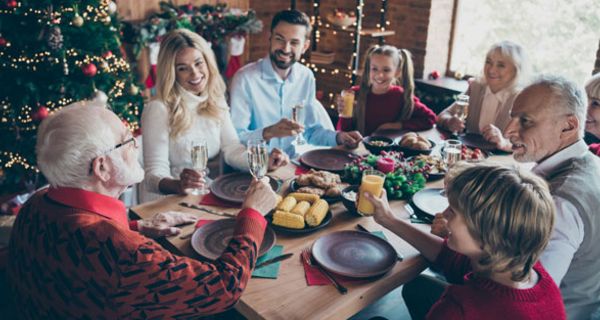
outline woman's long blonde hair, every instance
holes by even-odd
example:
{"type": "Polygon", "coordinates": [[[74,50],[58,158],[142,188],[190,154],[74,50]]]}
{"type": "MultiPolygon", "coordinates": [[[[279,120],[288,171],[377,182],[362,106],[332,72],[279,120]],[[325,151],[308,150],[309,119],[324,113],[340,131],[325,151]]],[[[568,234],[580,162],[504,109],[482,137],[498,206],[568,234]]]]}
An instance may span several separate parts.
{"type": "Polygon", "coordinates": [[[364,64],[364,70],[357,98],[357,108],[354,109],[353,120],[356,129],[363,134],[365,133],[366,105],[368,95],[371,90],[370,77],[371,56],[376,55],[384,55],[392,58],[396,67],[396,72],[400,69],[400,76],[395,80],[395,84],[399,84],[404,88],[403,97],[403,107],[399,116],[395,121],[401,121],[411,118],[414,108],[414,70],[412,58],[410,52],[405,49],[399,49],[390,45],[385,45],[381,46],[373,46],[368,50],[364,64]]]}
{"type": "Polygon", "coordinates": [[[177,137],[186,131],[191,127],[194,118],[183,104],[181,96],[183,88],[177,85],[176,76],[176,57],[179,52],[186,48],[195,48],[201,52],[207,65],[209,73],[206,91],[208,99],[197,106],[197,114],[220,119],[223,113],[228,111],[225,99],[225,84],[219,73],[214,54],[210,46],[207,41],[197,34],[185,29],[178,29],[170,32],[161,41],[157,65],[157,97],[167,106],[169,113],[169,117],[170,137],[177,137]]]}

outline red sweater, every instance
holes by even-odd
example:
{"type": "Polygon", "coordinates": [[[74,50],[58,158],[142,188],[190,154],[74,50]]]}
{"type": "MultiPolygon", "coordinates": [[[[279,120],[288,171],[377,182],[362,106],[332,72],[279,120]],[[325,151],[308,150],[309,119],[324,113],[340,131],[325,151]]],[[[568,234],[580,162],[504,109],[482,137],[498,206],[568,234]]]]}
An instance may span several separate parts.
{"type": "Polygon", "coordinates": [[[589,144],[589,150],[593,153],[598,156],[600,156],[600,143],[589,144]]]}
{"type": "MultiPolygon", "coordinates": [[[[381,94],[368,93],[366,104],[365,135],[370,135],[380,126],[386,123],[395,122],[398,118],[404,106],[403,93],[404,89],[399,86],[391,86],[387,93],[381,94]]],[[[425,105],[416,97],[413,97],[414,109],[411,118],[403,121],[402,126],[404,130],[417,131],[426,130],[432,128],[437,119],[435,113],[425,105]]],[[[351,118],[344,118],[340,117],[337,126],[337,130],[348,131],[355,129],[351,118]]],[[[355,92],[359,92],[359,86],[351,87],[355,92]]]]}
{"type": "Polygon", "coordinates": [[[117,199],[80,189],[64,188],[50,188],[37,193],[22,208],[16,220],[10,241],[8,273],[22,318],[29,319],[101,319],[188,318],[221,312],[233,306],[241,295],[250,277],[267,223],[257,211],[243,209],[238,216],[235,232],[229,246],[220,258],[213,262],[203,262],[172,254],[155,242],[129,229],[125,206],[117,199]]]}
{"type": "Polygon", "coordinates": [[[487,278],[480,277],[471,272],[471,266],[469,258],[452,251],[445,244],[435,263],[442,267],[449,282],[457,284],[448,287],[440,299],[436,302],[427,315],[426,319],[443,319],[447,320],[458,319],[508,319],[512,320],[525,319],[538,319],[543,320],[566,319],[565,308],[558,288],[550,276],[539,262],[535,264],[534,269],[539,275],[539,282],[531,289],[516,289],[505,286],[487,278]]]}

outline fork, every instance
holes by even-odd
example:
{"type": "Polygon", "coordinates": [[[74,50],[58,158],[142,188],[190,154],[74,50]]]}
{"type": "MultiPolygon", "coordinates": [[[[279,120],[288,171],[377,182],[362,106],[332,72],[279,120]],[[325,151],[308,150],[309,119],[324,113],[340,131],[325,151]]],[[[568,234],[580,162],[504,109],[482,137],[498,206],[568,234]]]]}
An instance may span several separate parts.
{"type": "Polygon", "coordinates": [[[331,281],[338,291],[342,294],[346,294],[348,291],[348,289],[342,285],[326,270],[317,264],[312,262],[310,248],[304,248],[301,253],[302,258],[304,259],[305,263],[318,269],[331,281]]]}

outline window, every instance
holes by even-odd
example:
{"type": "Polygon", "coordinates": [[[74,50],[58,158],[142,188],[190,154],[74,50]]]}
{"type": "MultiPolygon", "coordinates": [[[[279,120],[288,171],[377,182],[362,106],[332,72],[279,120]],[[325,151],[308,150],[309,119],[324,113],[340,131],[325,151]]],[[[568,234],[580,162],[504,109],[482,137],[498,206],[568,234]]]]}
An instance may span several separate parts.
{"type": "Polygon", "coordinates": [[[502,0],[458,0],[453,47],[451,54],[450,70],[472,75],[480,75],[482,71],[486,52],[493,43],[503,40],[511,40],[523,46],[531,62],[533,74],[545,73],[560,74],[580,84],[589,78],[594,67],[600,34],[600,6],[597,0],[502,0]]]}

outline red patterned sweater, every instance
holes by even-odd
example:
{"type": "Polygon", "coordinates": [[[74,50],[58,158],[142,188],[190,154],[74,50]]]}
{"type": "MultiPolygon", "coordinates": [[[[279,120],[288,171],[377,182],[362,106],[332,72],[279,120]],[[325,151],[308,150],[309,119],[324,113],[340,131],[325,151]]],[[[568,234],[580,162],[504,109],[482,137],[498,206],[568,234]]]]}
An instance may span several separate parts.
{"type": "Polygon", "coordinates": [[[442,319],[446,320],[461,319],[518,320],[522,319],[557,320],[566,319],[565,308],[558,288],[550,276],[538,261],[533,268],[539,274],[539,281],[535,286],[529,289],[516,289],[505,286],[490,279],[478,276],[471,271],[471,264],[469,258],[453,251],[445,244],[435,263],[443,268],[446,279],[456,285],[450,285],[431,309],[426,317],[428,319],[442,319]]]}
{"type": "Polygon", "coordinates": [[[258,212],[249,209],[243,210],[238,216],[235,234],[224,254],[213,263],[206,263],[172,254],[153,241],[129,229],[125,206],[117,199],[80,189],[64,188],[50,188],[37,193],[22,208],[16,220],[10,241],[8,274],[12,286],[16,291],[17,304],[22,318],[43,319],[74,319],[191,318],[221,312],[233,306],[241,295],[249,279],[256,260],[256,254],[263,238],[266,222],[258,212]]]}
{"type": "MultiPolygon", "coordinates": [[[[393,85],[385,94],[378,94],[368,93],[366,104],[365,135],[371,135],[377,128],[383,124],[393,122],[398,118],[404,106],[403,94],[404,90],[402,87],[393,85]]],[[[419,131],[431,129],[437,120],[435,113],[424,104],[416,97],[413,97],[414,107],[412,116],[408,119],[402,122],[402,130],[419,131]]],[[[338,121],[336,129],[343,131],[350,131],[355,129],[352,122],[352,118],[344,118],[340,117],[338,121]]],[[[359,86],[355,86],[351,89],[358,93],[359,86]]]]}

